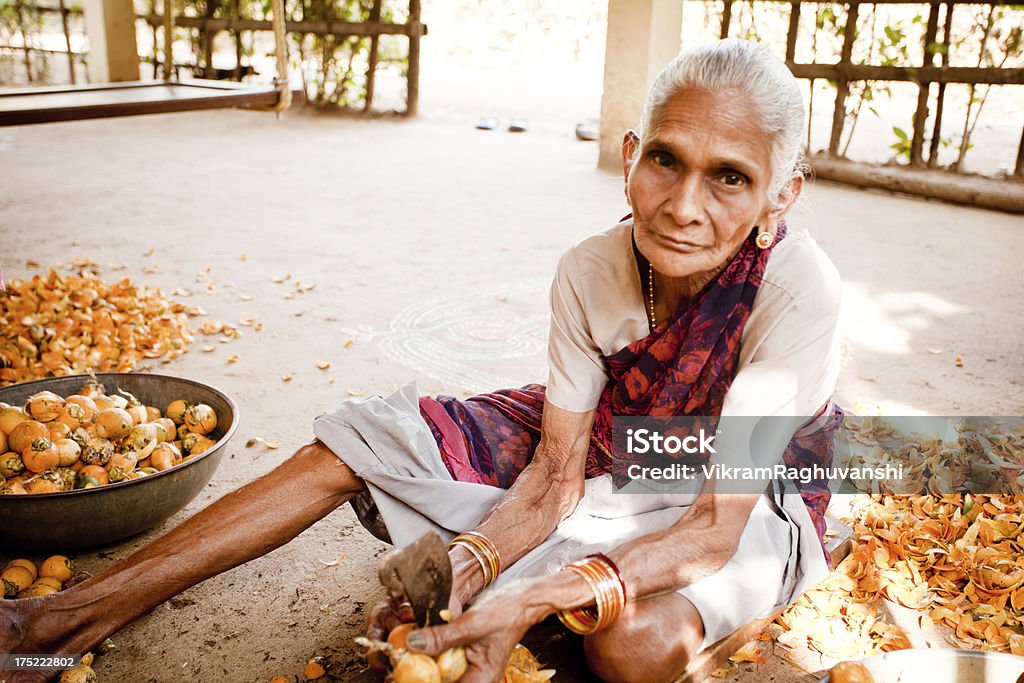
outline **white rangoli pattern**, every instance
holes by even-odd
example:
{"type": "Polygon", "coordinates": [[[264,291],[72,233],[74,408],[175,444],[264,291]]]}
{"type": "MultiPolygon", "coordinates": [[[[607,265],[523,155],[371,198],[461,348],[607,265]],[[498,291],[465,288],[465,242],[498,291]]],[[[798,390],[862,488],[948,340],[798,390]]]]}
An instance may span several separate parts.
{"type": "Polygon", "coordinates": [[[414,304],[399,312],[390,324],[390,328],[380,339],[380,349],[389,358],[450,386],[451,391],[481,392],[499,388],[516,387],[531,382],[543,382],[546,378],[546,346],[549,323],[547,292],[550,280],[546,278],[502,285],[453,296],[437,297],[414,304]]]}

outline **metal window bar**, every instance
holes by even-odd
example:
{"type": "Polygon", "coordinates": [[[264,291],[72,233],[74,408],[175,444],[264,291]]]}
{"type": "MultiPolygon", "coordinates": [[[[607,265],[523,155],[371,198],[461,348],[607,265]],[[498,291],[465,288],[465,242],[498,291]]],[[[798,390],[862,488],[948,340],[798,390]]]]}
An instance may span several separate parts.
{"type": "MultiPolygon", "coordinates": [[[[797,63],[795,59],[801,0],[746,0],[750,2],[783,2],[790,5],[791,13],[787,31],[785,61],[796,77],[810,80],[812,88],[815,80],[824,78],[835,82],[837,87],[827,154],[838,157],[846,116],[845,108],[850,82],[867,80],[911,82],[917,84],[919,91],[917,106],[913,115],[910,157],[910,166],[936,166],[939,146],[946,86],[950,83],[981,85],[1024,85],[1024,67],[948,67],[953,10],[956,5],[1014,5],[1008,0],[835,0],[831,2],[807,2],[807,4],[843,4],[847,10],[838,63],[797,63]],[[924,58],[922,65],[884,66],[852,63],[852,51],[857,32],[857,20],[860,5],[888,5],[893,4],[928,5],[928,17],[923,41],[924,58]],[[927,163],[923,158],[924,141],[931,83],[936,83],[938,88],[934,123],[929,144],[927,163]],[[935,45],[938,34],[940,7],[945,9],[941,50],[930,49],[935,45]],[[939,53],[939,65],[935,64],[935,53],[939,53]]],[[[724,0],[719,37],[727,37],[732,20],[732,4],[741,0],[724,0]]],[[[1014,176],[1024,179],[1024,126],[1014,168],[1014,176]]]]}

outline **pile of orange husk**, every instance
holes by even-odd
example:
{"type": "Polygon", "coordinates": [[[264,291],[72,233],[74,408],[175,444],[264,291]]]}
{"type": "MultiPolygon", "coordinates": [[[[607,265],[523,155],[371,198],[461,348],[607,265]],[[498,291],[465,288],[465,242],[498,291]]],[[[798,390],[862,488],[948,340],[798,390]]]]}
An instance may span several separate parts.
{"type": "MultiPolygon", "coordinates": [[[[939,631],[949,645],[960,648],[1024,654],[1024,495],[923,494],[905,495],[884,492],[867,496],[847,521],[853,528],[854,548],[825,581],[806,593],[776,620],[782,629],[775,640],[794,655],[805,648],[839,660],[912,647],[906,632],[887,622],[879,608],[883,599],[922,612],[917,623],[922,631],[939,631]]],[[[920,488],[931,491],[964,482],[964,474],[999,479],[1008,487],[994,490],[1018,491],[1016,478],[1024,464],[1024,437],[1018,430],[990,430],[977,427],[961,429],[956,444],[934,439],[904,443],[901,449],[916,449],[926,463],[910,474],[932,484],[920,488]]],[[[858,435],[861,442],[869,445],[875,436],[894,436],[890,433],[858,435]]]]}
{"type": "Polygon", "coordinates": [[[166,300],[160,289],[134,285],[128,277],[111,284],[85,270],[76,275],[61,275],[51,267],[46,275],[37,275],[28,280],[11,280],[0,294],[0,386],[47,377],[81,373],[87,370],[123,372],[133,370],[141,360],[160,358],[168,361],[185,354],[193,338],[189,330],[185,306],[166,300]]]}

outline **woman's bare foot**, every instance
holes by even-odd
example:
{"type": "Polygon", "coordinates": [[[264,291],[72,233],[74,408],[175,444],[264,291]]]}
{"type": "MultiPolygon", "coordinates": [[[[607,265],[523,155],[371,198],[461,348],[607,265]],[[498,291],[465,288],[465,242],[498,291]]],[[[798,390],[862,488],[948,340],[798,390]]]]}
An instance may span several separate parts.
{"type": "MultiPolygon", "coordinates": [[[[11,600],[0,600],[0,653],[8,655],[65,654],[83,654],[102,642],[103,638],[96,642],[91,642],[90,630],[69,622],[67,610],[60,604],[67,601],[68,596],[59,593],[40,597],[11,600]]],[[[38,683],[55,679],[61,672],[53,670],[29,670],[7,671],[0,670],[0,683],[38,683]]]]}
{"type": "MultiPolygon", "coordinates": [[[[364,488],[362,481],[326,447],[317,442],[304,446],[276,469],[216,501],[164,535],[111,566],[93,578],[58,593],[41,597],[0,601],[0,653],[23,654],[84,654],[125,626],[173,596],[206,579],[262,555],[286,543],[364,488]]],[[[0,673],[2,683],[35,683],[53,678],[57,674],[21,671],[0,673]]]]}

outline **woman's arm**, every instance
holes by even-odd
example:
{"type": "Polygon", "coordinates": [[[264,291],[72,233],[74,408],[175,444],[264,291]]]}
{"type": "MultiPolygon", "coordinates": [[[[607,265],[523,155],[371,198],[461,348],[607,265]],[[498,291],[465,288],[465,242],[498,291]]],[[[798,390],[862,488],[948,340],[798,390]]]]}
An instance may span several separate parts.
{"type": "MultiPolygon", "coordinates": [[[[415,631],[408,639],[410,649],[436,655],[459,644],[466,647],[469,669],[462,679],[468,683],[482,683],[499,680],[510,652],[530,626],[562,610],[594,603],[594,592],[580,574],[569,570],[546,576],[522,579],[485,595],[473,608],[450,624],[415,631]]],[[[759,496],[755,494],[716,494],[704,490],[680,520],[668,529],[629,542],[608,553],[621,572],[631,600],[677,590],[719,570],[734,554],[747,519],[759,496]]]]}
{"type": "MultiPolygon", "coordinates": [[[[740,537],[752,510],[762,494],[719,494],[710,492],[708,484],[680,519],[673,525],[661,531],[646,535],[619,546],[608,554],[619,568],[632,599],[676,591],[718,571],[731,559],[739,544],[740,537]]],[[[592,594],[582,596],[593,601],[592,594]]]]}
{"type": "MultiPolygon", "coordinates": [[[[584,491],[585,465],[594,413],[568,411],[546,402],[543,410],[541,438],[532,459],[498,503],[481,521],[476,530],[488,537],[498,549],[504,567],[508,566],[545,540],[560,522],[574,510],[584,491]]],[[[483,589],[484,573],[478,560],[463,547],[458,545],[448,550],[453,572],[452,596],[449,605],[453,617],[459,616],[465,603],[483,589]]],[[[403,622],[414,619],[410,609],[389,598],[377,605],[371,613],[367,628],[367,636],[373,640],[384,640],[392,628],[403,622]]],[[[387,666],[387,657],[382,650],[372,649],[366,654],[371,667],[383,671],[387,666]]]]}
{"type": "MultiPolygon", "coordinates": [[[[594,415],[593,411],[582,413],[568,411],[546,402],[543,411],[541,437],[533,458],[499,502],[482,520],[476,529],[494,543],[500,554],[503,566],[507,567],[545,540],[562,520],[574,510],[584,491],[584,469],[594,415]]],[[[460,607],[483,588],[483,571],[478,561],[464,547],[456,546],[449,551],[453,566],[453,596],[460,607]]]]}
{"type": "MultiPolygon", "coordinates": [[[[627,587],[629,601],[676,591],[716,572],[726,564],[735,552],[749,516],[761,494],[719,494],[703,491],[676,524],[663,530],[634,539],[606,553],[617,565],[627,587]]],[[[560,572],[539,580],[538,595],[544,597],[538,601],[539,617],[543,618],[558,611],[594,603],[593,592],[585,581],[575,572],[560,572]]]]}

